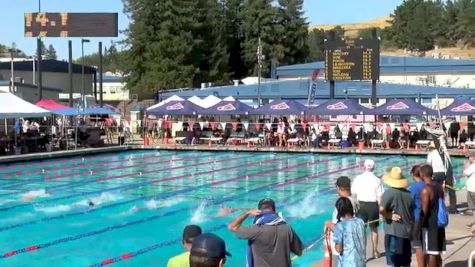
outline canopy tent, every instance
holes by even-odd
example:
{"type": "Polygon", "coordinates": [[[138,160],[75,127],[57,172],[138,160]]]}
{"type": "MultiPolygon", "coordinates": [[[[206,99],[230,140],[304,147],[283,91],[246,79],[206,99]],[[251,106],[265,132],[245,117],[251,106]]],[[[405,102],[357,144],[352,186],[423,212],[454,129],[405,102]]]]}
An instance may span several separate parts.
{"type": "Polygon", "coordinates": [[[164,100],[148,108],[147,110],[153,108],[159,107],[172,101],[184,101],[186,100],[176,95],[172,95],[174,96],[171,96],[164,100]]]}
{"type": "Polygon", "coordinates": [[[69,108],[69,106],[61,104],[52,99],[44,99],[35,103],[35,105],[41,107],[45,109],[50,110],[64,109],[69,108]]]}
{"type": "Polygon", "coordinates": [[[453,116],[458,115],[463,116],[467,116],[474,115],[475,113],[475,100],[470,99],[466,98],[463,98],[459,99],[455,99],[453,103],[448,106],[440,111],[441,115],[446,115],[453,116]]]}
{"type": "Polygon", "coordinates": [[[60,109],[52,110],[53,113],[66,116],[87,115],[94,115],[92,114],[101,115],[113,115],[120,114],[112,110],[105,108],[87,108],[83,110],[79,108],[66,108],[64,109],[60,109]]]}
{"type": "Polygon", "coordinates": [[[105,112],[106,111],[101,109],[107,109],[110,113],[111,111],[114,112],[109,114],[113,114],[115,113],[119,114],[121,113],[119,108],[116,107],[109,104],[103,104],[102,108],[99,104],[95,104],[88,107],[85,109],[99,109],[97,110],[101,111],[105,112]]]}
{"type": "Polygon", "coordinates": [[[255,110],[251,107],[239,101],[223,101],[215,105],[200,112],[199,114],[204,115],[246,115],[255,110]]]}
{"type": "Polygon", "coordinates": [[[129,108],[131,109],[128,110],[133,111],[142,111],[146,109],[142,106],[140,105],[135,105],[129,108]]]}
{"type": "Polygon", "coordinates": [[[413,100],[407,99],[393,99],[380,106],[373,109],[369,109],[367,114],[370,115],[430,115],[434,114],[434,110],[425,107],[418,103],[413,100]]]}
{"type": "Polygon", "coordinates": [[[0,91],[0,119],[16,118],[23,117],[42,117],[51,115],[51,112],[28,102],[10,93],[0,91]]]}
{"type": "Polygon", "coordinates": [[[200,106],[204,108],[208,108],[213,106],[221,102],[222,100],[214,95],[209,95],[201,101],[201,105],[200,106]]]}
{"type": "Polygon", "coordinates": [[[236,101],[236,99],[234,97],[230,96],[226,97],[222,100],[225,101],[236,101]]]}
{"type": "Polygon", "coordinates": [[[196,96],[193,96],[187,99],[187,100],[199,106],[202,106],[202,99],[200,97],[196,96]]]}
{"type": "Polygon", "coordinates": [[[146,112],[147,114],[156,115],[192,115],[201,114],[202,110],[206,110],[201,107],[189,101],[171,101],[163,105],[156,107],[152,106],[152,107],[147,108],[146,112]]]}
{"type": "Polygon", "coordinates": [[[298,115],[306,113],[308,110],[308,108],[302,104],[296,101],[292,100],[276,100],[267,105],[261,107],[251,111],[250,114],[253,115],[298,115]]]}
{"type": "Polygon", "coordinates": [[[340,115],[354,115],[367,114],[369,111],[369,109],[360,105],[357,100],[353,99],[348,99],[340,100],[335,99],[324,102],[317,107],[309,109],[306,113],[308,115],[331,115],[335,116],[340,115]]]}

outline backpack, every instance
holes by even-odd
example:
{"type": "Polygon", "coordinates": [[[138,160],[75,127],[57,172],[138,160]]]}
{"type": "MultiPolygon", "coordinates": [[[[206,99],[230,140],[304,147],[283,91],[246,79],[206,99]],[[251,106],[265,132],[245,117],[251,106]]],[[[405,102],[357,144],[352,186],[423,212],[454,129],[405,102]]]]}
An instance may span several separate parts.
{"type": "Polygon", "coordinates": [[[439,197],[438,200],[438,204],[437,223],[438,227],[443,228],[447,227],[449,222],[449,218],[446,205],[445,204],[444,199],[439,197]]]}

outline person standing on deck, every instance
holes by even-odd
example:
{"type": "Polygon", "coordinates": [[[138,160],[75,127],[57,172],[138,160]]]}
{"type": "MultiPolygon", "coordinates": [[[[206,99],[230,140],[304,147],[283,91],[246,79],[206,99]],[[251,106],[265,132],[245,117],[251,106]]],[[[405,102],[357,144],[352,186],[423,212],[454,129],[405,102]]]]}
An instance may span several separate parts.
{"type": "Polygon", "coordinates": [[[385,239],[385,249],[387,266],[410,266],[412,254],[411,247],[411,240],[414,221],[414,216],[413,211],[415,206],[411,193],[407,190],[408,182],[406,178],[402,174],[400,167],[393,167],[388,173],[383,176],[383,182],[391,187],[385,191],[382,197],[380,207],[380,212],[386,222],[384,225],[385,239]]]}
{"type": "Polygon", "coordinates": [[[378,246],[379,204],[384,191],[380,178],[374,175],[373,171],[375,166],[375,162],[369,159],[364,161],[364,172],[356,177],[353,182],[351,188],[352,195],[355,197],[359,205],[359,209],[356,215],[357,217],[362,219],[366,223],[371,222],[370,227],[371,231],[372,251],[373,258],[379,258],[380,254],[377,250],[378,246]]]}
{"type": "MultiPolygon", "coordinates": [[[[411,174],[415,182],[415,183],[411,184],[409,188],[415,204],[414,215],[415,220],[414,225],[417,226],[419,222],[422,209],[421,192],[425,185],[425,184],[420,174],[420,165],[414,165],[411,170],[411,174]]],[[[425,267],[425,258],[422,247],[422,240],[420,234],[413,230],[414,234],[412,241],[412,245],[415,251],[418,267],[425,267]]]]}
{"type": "Polygon", "coordinates": [[[201,235],[202,231],[200,227],[196,225],[187,225],[184,229],[182,237],[182,244],[185,250],[185,252],[181,254],[174,257],[170,258],[167,264],[167,267],[181,267],[190,266],[190,261],[189,263],[190,255],[190,250],[192,245],[195,238],[201,235]]]}
{"type": "Polygon", "coordinates": [[[464,176],[468,177],[467,182],[466,180],[467,193],[467,197],[468,209],[472,211],[473,219],[473,221],[466,227],[475,229],[475,152],[471,152],[469,158],[469,162],[465,163],[463,174],[464,176]]]}

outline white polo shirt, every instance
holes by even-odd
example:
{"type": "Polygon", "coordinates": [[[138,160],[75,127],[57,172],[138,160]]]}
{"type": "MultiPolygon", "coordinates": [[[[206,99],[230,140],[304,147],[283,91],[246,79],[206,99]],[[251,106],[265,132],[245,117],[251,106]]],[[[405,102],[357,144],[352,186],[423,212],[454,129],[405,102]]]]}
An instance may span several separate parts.
{"type": "Polygon", "coordinates": [[[444,172],[445,174],[446,170],[445,166],[440,155],[436,149],[433,149],[427,156],[427,163],[432,166],[433,170],[434,173],[443,172],[444,172]]]}
{"type": "Polygon", "coordinates": [[[468,177],[467,182],[466,180],[467,191],[474,192],[475,192],[475,164],[473,163],[466,169],[465,169],[463,173],[468,177]]]}
{"type": "Polygon", "coordinates": [[[382,180],[369,171],[366,171],[361,174],[355,177],[354,181],[352,183],[351,191],[353,196],[356,196],[357,201],[370,202],[377,202],[381,197],[384,191],[381,181],[382,180]]]}

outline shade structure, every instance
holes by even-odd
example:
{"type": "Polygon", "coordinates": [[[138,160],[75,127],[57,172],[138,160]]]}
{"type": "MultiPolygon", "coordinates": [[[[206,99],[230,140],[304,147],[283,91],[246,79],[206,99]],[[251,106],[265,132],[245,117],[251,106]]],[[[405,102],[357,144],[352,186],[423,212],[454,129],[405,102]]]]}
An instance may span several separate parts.
{"type": "Polygon", "coordinates": [[[159,107],[163,105],[172,101],[185,101],[184,99],[176,95],[172,95],[174,96],[171,96],[164,100],[148,108],[154,108],[159,107]]]}
{"type": "Polygon", "coordinates": [[[475,100],[465,98],[463,99],[455,99],[453,103],[448,106],[440,111],[441,115],[452,116],[468,116],[475,115],[475,100]]]}
{"type": "Polygon", "coordinates": [[[308,108],[302,104],[296,101],[292,100],[276,100],[267,105],[261,107],[251,111],[250,114],[253,115],[301,115],[305,114],[308,110],[308,108]]]}
{"type": "Polygon", "coordinates": [[[253,108],[239,101],[223,101],[215,105],[200,112],[199,114],[204,115],[246,115],[250,113],[254,110],[253,108]]]}
{"type": "Polygon", "coordinates": [[[309,109],[306,114],[309,115],[329,115],[333,116],[342,115],[354,115],[367,114],[369,111],[369,109],[360,105],[357,100],[353,99],[346,99],[342,100],[335,99],[324,102],[317,107],[309,109]]]}
{"type": "Polygon", "coordinates": [[[222,100],[214,95],[209,95],[203,99],[200,106],[204,108],[208,108],[213,106],[221,102],[222,100]]]}
{"type": "Polygon", "coordinates": [[[47,110],[35,105],[28,102],[10,93],[6,92],[0,92],[0,119],[16,118],[23,117],[42,117],[51,115],[51,112],[47,110]]]}
{"type": "Polygon", "coordinates": [[[196,96],[193,96],[187,99],[187,100],[199,106],[202,106],[202,99],[200,97],[196,96]]]}
{"type": "Polygon", "coordinates": [[[158,107],[153,107],[155,106],[150,107],[146,110],[147,114],[154,115],[192,115],[201,114],[201,113],[204,109],[201,107],[189,101],[171,101],[167,103],[158,107]]]}
{"type": "Polygon", "coordinates": [[[236,99],[234,97],[230,96],[226,97],[222,100],[225,101],[235,101],[236,99]]]}
{"type": "Polygon", "coordinates": [[[92,107],[91,108],[87,108],[83,111],[81,111],[81,115],[89,115],[93,114],[102,115],[110,115],[119,114],[119,113],[115,111],[108,108],[92,107]]]}
{"type": "MultiPolygon", "coordinates": [[[[120,112],[119,108],[116,107],[108,104],[103,104],[102,108],[99,104],[95,104],[95,105],[88,106],[87,108],[97,109],[106,109],[113,112],[113,113],[110,114],[116,113],[119,114],[120,112]]],[[[107,111],[103,110],[103,112],[105,112],[107,111]]],[[[102,110],[98,110],[100,111],[102,110]]]]}
{"type": "Polygon", "coordinates": [[[373,109],[368,109],[368,115],[429,115],[433,114],[434,110],[425,107],[411,99],[393,99],[380,106],[373,109]]]}
{"type": "Polygon", "coordinates": [[[64,109],[69,108],[69,106],[61,104],[52,99],[42,99],[34,104],[45,109],[50,110],[64,109]]]}

